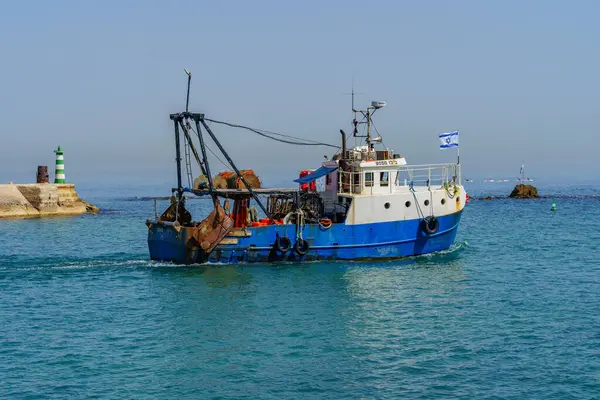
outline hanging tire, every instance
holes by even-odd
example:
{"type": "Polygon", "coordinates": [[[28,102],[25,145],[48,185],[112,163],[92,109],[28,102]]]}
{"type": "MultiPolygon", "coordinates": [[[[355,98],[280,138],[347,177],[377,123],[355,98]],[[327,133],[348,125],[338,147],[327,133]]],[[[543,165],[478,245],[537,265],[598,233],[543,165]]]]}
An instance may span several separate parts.
{"type": "Polygon", "coordinates": [[[291,246],[291,240],[286,236],[277,236],[277,237],[274,244],[275,249],[279,252],[283,254],[284,254],[290,250],[291,246]]]}
{"type": "Polygon", "coordinates": [[[437,232],[439,228],[439,220],[434,216],[428,216],[423,219],[421,223],[421,228],[425,234],[429,235],[433,234],[437,232]]]}
{"type": "Polygon", "coordinates": [[[303,256],[308,253],[310,246],[308,242],[303,239],[299,239],[295,242],[294,246],[294,250],[298,255],[303,256]]]}

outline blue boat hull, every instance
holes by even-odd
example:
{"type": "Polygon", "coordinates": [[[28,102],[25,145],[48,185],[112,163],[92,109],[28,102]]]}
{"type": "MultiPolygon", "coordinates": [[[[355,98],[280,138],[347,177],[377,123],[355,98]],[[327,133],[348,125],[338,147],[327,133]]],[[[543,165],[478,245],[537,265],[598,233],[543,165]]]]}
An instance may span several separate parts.
{"type": "Polygon", "coordinates": [[[421,228],[421,219],[356,225],[334,224],[327,230],[318,225],[305,225],[301,235],[310,245],[309,251],[304,255],[299,255],[292,249],[284,253],[278,251],[273,247],[277,235],[289,237],[293,243],[296,237],[296,225],[273,225],[248,228],[249,236],[243,237],[228,237],[209,254],[205,254],[198,246],[186,246],[188,232],[184,229],[177,230],[171,226],[167,226],[155,221],[149,221],[148,243],[151,259],[182,264],[211,263],[220,263],[224,264],[262,262],[299,262],[329,260],[391,259],[430,253],[447,249],[454,243],[462,211],[456,213],[439,217],[439,228],[436,233],[428,235],[421,228]]]}

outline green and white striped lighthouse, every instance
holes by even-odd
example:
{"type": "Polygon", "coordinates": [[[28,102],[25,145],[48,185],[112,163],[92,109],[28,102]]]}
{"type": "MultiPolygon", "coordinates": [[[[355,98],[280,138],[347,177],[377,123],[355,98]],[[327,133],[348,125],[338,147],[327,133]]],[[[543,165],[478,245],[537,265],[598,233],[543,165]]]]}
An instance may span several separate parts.
{"type": "Polygon", "coordinates": [[[64,154],[60,146],[58,146],[58,149],[54,151],[56,154],[56,161],[55,178],[54,183],[57,184],[62,184],[66,183],[64,169],[64,154]]]}

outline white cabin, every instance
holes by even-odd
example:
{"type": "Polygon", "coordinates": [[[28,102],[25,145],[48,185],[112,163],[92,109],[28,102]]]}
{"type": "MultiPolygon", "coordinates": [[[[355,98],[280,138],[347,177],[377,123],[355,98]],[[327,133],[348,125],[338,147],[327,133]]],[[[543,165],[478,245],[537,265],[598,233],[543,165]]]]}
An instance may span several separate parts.
{"type": "Polygon", "coordinates": [[[463,209],[466,201],[466,194],[461,185],[460,164],[447,164],[408,166],[404,157],[394,155],[388,150],[380,151],[370,150],[364,146],[348,151],[348,159],[326,161],[321,165],[331,168],[339,168],[325,176],[325,189],[321,194],[326,212],[333,213],[343,212],[347,214],[346,224],[359,224],[417,219],[432,215],[437,217],[454,213],[463,209]]]}

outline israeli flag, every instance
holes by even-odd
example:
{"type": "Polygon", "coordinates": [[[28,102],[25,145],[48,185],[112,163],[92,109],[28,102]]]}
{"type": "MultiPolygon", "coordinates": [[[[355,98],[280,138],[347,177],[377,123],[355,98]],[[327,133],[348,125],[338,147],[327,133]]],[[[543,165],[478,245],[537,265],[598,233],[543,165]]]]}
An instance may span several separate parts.
{"type": "Polygon", "coordinates": [[[444,133],[439,135],[440,143],[440,149],[445,149],[453,147],[458,147],[459,145],[459,133],[460,132],[457,131],[449,133],[444,133]]]}

